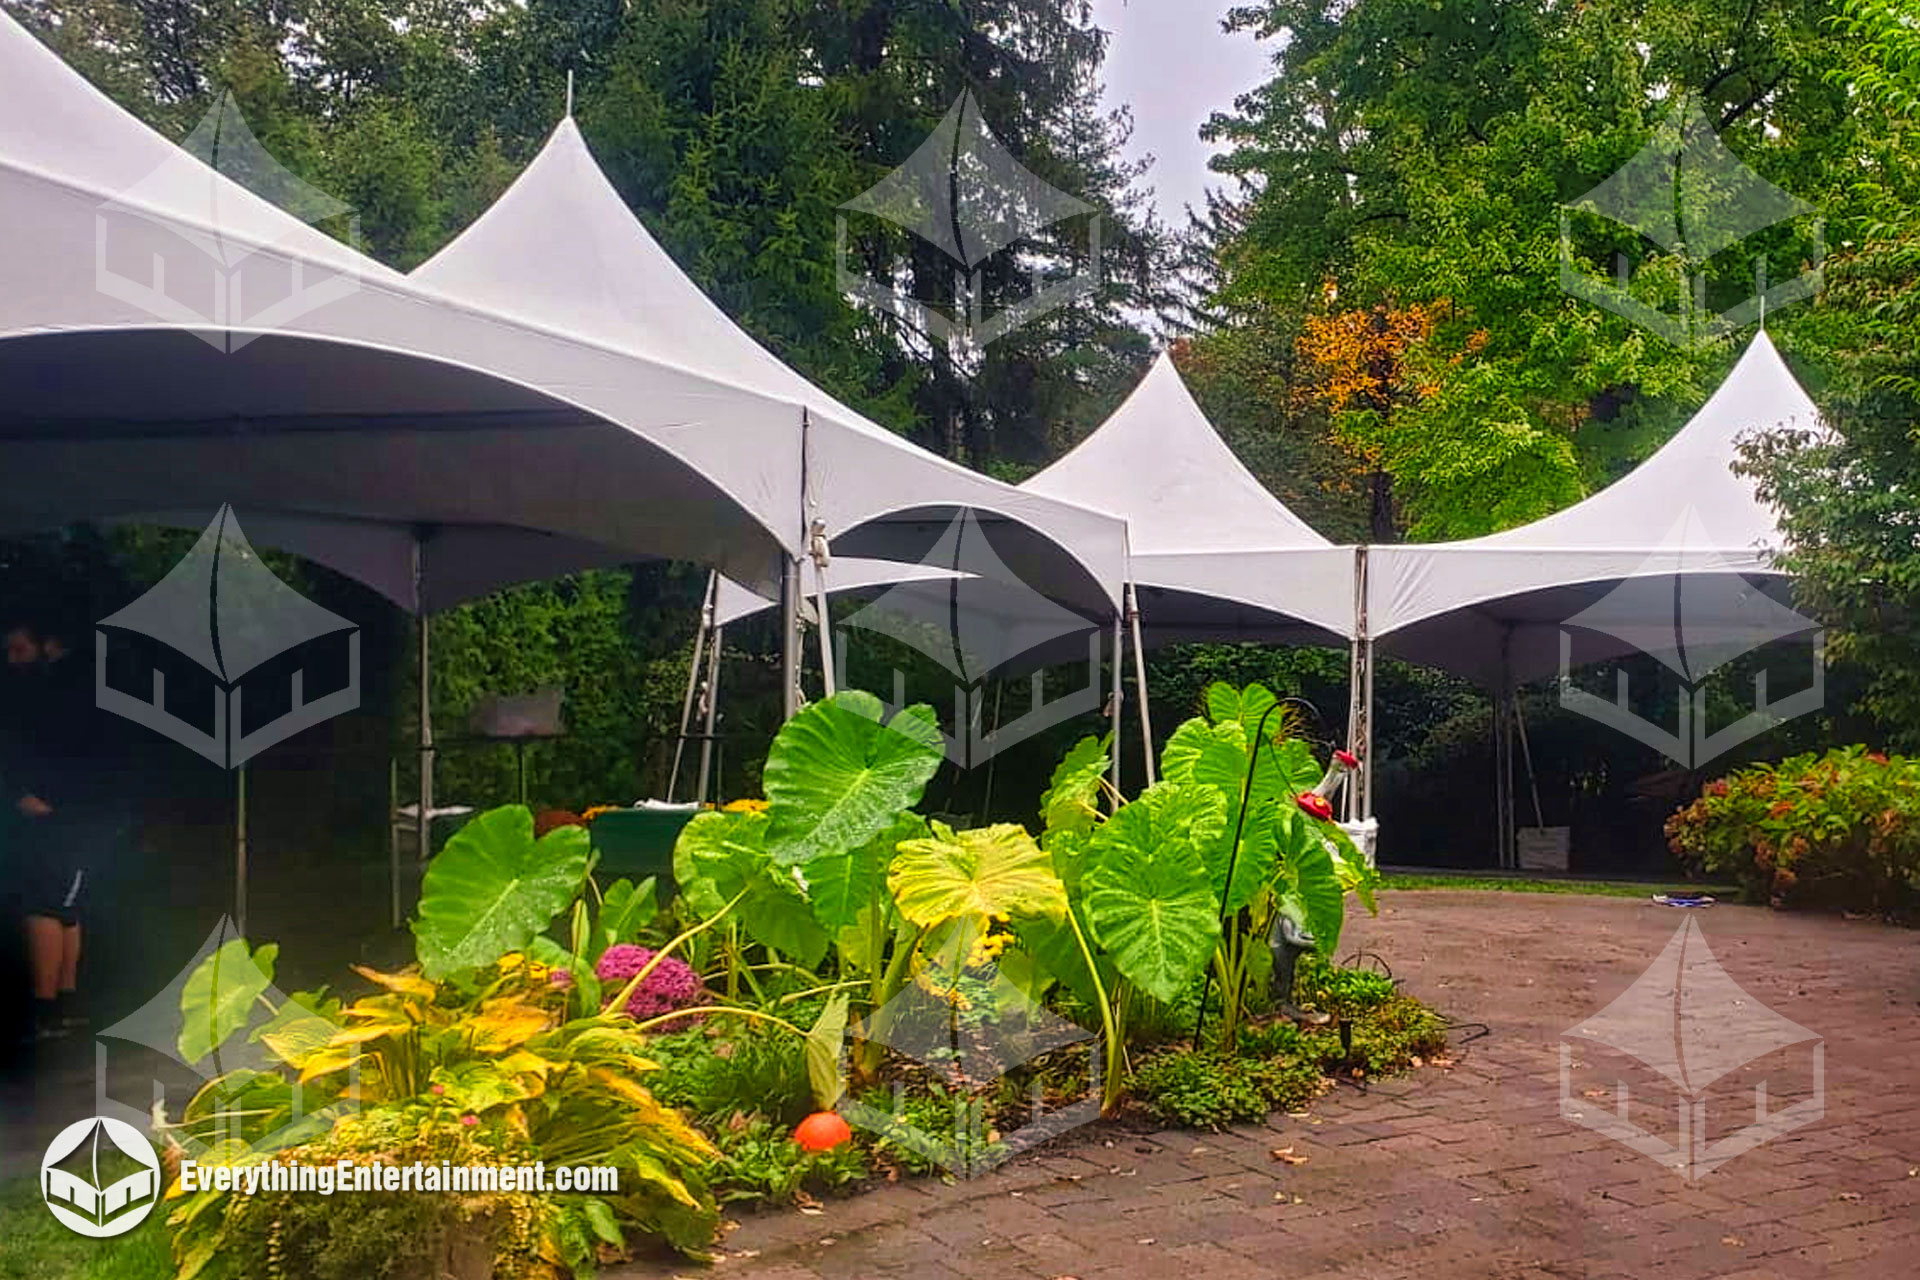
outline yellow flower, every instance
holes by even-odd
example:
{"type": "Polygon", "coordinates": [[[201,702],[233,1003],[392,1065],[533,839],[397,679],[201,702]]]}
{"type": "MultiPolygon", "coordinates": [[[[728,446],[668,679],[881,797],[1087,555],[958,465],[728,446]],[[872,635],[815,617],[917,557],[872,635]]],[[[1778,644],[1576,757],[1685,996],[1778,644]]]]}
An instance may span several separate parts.
{"type": "Polygon", "coordinates": [[[769,806],[769,801],[762,799],[743,798],[730,802],[722,807],[722,812],[741,813],[756,813],[766,811],[769,806]]]}
{"type": "Polygon", "coordinates": [[[524,962],[525,958],[521,952],[508,952],[500,958],[497,963],[498,968],[503,972],[510,971],[521,966],[524,962]]]}
{"type": "Polygon", "coordinates": [[[612,805],[598,805],[587,808],[581,815],[582,819],[589,823],[602,814],[621,810],[624,806],[612,805]]]}
{"type": "Polygon", "coordinates": [[[527,967],[528,977],[537,983],[549,979],[550,967],[544,963],[532,962],[527,967]]]}

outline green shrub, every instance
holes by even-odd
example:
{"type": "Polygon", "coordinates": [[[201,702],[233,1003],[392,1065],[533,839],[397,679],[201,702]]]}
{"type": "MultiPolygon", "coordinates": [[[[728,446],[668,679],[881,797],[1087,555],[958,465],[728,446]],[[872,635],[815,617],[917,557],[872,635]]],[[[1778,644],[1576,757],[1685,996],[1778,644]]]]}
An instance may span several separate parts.
{"type": "Polygon", "coordinates": [[[1358,1066],[1369,1076],[1393,1074],[1443,1053],[1447,1046],[1446,1023],[1441,1016],[1411,997],[1395,994],[1351,1025],[1351,1053],[1340,1047],[1337,1031],[1330,1030],[1316,1035],[1323,1043],[1329,1064],[1343,1059],[1346,1066],[1358,1066]]]}
{"type": "Polygon", "coordinates": [[[1182,1048],[1159,1053],[1143,1061],[1132,1075],[1135,1096],[1157,1120],[1192,1128],[1219,1130],[1238,1123],[1262,1120],[1272,1109],[1258,1085],[1250,1078],[1241,1060],[1211,1052],[1182,1048]]]}
{"type": "Polygon", "coordinates": [[[1692,868],[1734,876],[1750,896],[1777,906],[1808,905],[1892,913],[1910,913],[1920,895],[1920,761],[1904,756],[1886,756],[1855,745],[1743,769],[1708,784],[1699,798],[1669,819],[1666,830],[1672,852],[1692,868]]]}
{"type": "Polygon", "coordinates": [[[1315,954],[1301,956],[1296,969],[1293,999],[1303,1008],[1326,1012],[1335,1018],[1357,1019],[1365,1016],[1395,997],[1395,987],[1392,978],[1384,973],[1372,970],[1340,967],[1315,954]]]}
{"type": "Polygon", "coordinates": [[[864,1180],[869,1175],[864,1154],[855,1143],[847,1143],[826,1152],[807,1152],[794,1141],[790,1127],[760,1119],[744,1120],[715,1129],[714,1142],[723,1157],[712,1173],[711,1186],[720,1201],[789,1203],[802,1191],[821,1193],[841,1189],[864,1180]]]}
{"type": "Polygon", "coordinates": [[[789,1129],[814,1108],[802,1041],[783,1031],[741,1030],[737,1025],[722,1028],[719,1036],[699,1031],[658,1038],[649,1045],[648,1055],[664,1068],[650,1083],[657,1099],[697,1117],[711,1128],[721,1127],[737,1115],[761,1118],[789,1129]]]}

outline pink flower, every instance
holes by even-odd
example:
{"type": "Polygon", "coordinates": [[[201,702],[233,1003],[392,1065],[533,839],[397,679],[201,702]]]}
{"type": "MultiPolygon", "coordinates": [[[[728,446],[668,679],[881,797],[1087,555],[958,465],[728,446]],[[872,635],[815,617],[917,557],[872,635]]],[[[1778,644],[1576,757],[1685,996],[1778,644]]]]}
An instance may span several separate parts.
{"type": "MultiPolygon", "coordinates": [[[[662,960],[629,998],[625,1011],[637,1020],[655,1017],[700,1003],[702,993],[699,975],[683,961],[670,956],[662,960]]],[[[596,975],[608,988],[607,999],[614,999],[621,989],[653,961],[656,953],[652,949],[634,944],[617,944],[605,950],[596,966],[596,975]]]]}
{"type": "Polygon", "coordinates": [[[1334,759],[1344,768],[1350,771],[1358,769],[1361,763],[1359,757],[1346,749],[1336,749],[1333,753],[1334,759]]]}
{"type": "Polygon", "coordinates": [[[1332,806],[1325,797],[1311,791],[1302,793],[1296,797],[1296,802],[1301,810],[1318,820],[1329,821],[1334,817],[1332,806]]]}
{"type": "Polygon", "coordinates": [[[436,1082],[430,1086],[430,1091],[437,1096],[444,1096],[446,1089],[445,1084],[436,1082]]]}
{"type": "Polygon", "coordinates": [[[548,977],[550,985],[561,990],[570,990],[574,984],[570,972],[563,968],[557,968],[550,971],[548,977]]]}
{"type": "Polygon", "coordinates": [[[460,1122],[463,1126],[470,1127],[476,1126],[479,1122],[476,1115],[470,1113],[464,1115],[460,1118],[460,1122]]]}

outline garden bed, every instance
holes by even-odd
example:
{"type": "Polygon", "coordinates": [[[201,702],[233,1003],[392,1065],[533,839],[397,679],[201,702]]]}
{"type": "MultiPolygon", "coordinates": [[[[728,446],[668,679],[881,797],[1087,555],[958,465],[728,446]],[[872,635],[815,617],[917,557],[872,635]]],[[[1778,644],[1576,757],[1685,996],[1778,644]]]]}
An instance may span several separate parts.
{"type": "Polygon", "coordinates": [[[617,1191],[329,1196],[170,1190],[166,1216],[181,1280],[273,1274],[293,1277],[582,1276],[648,1242],[702,1257],[729,1206],[792,1204],[904,1176],[977,1174],[1042,1138],[1102,1119],[1216,1128],[1304,1106],[1342,1075],[1360,1082],[1445,1052],[1445,1024],[1382,974],[1333,965],[1349,897],[1371,910],[1376,879],[1331,817],[1330,799],[1357,761],[1338,751],[1323,765],[1263,688],[1208,690],[1208,713],[1175,730],[1160,761],[1163,781],[1129,800],[1108,788],[1107,743],[1086,738],[1062,760],[1039,804],[1038,834],[1013,823],[960,831],[912,811],[942,758],[940,733],[925,707],[887,717],[877,699],[851,692],[806,709],[780,732],[765,765],[767,797],[698,815],[674,848],[675,900],[662,907],[652,881],[597,883],[585,828],[567,821],[538,834],[531,812],[515,806],[477,816],[431,865],[414,925],[417,963],[395,972],[356,969],[355,992],[284,997],[272,988],[275,948],[227,940],[184,987],[182,1058],[256,1045],[265,1063],[220,1074],[163,1132],[171,1172],[187,1156],[204,1163],[605,1166],[620,1171],[617,1191]],[[1272,977],[1299,956],[1293,982],[1272,977]]]}

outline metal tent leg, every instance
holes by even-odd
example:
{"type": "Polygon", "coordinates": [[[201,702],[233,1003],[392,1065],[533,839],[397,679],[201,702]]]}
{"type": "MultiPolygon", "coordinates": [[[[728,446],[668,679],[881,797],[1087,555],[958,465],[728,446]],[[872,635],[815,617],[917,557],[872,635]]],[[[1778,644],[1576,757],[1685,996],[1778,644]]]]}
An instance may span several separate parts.
{"type": "Polygon", "coordinates": [[[1131,633],[1132,656],[1135,676],[1136,696],[1139,702],[1139,719],[1142,738],[1145,782],[1149,787],[1158,780],[1154,756],[1154,742],[1144,662],[1144,653],[1136,592],[1133,584],[1129,582],[1126,587],[1126,610],[1131,633]]]}
{"type": "Polygon", "coordinates": [[[1121,767],[1120,730],[1124,697],[1124,661],[1123,617],[1121,612],[1116,612],[1113,619],[1112,642],[1111,689],[1109,698],[1110,740],[1111,744],[1109,781],[1114,793],[1114,807],[1119,807],[1121,791],[1121,767]]]}
{"type": "Polygon", "coordinates": [[[800,683],[801,645],[799,633],[799,605],[801,590],[796,562],[789,557],[782,559],[780,598],[782,634],[781,665],[783,720],[791,720],[800,710],[800,683]]]}
{"type": "Polygon", "coordinates": [[[723,628],[716,624],[711,631],[709,641],[710,649],[707,665],[703,729],[695,803],[704,805],[708,800],[714,754],[717,705],[720,691],[721,657],[723,650],[723,628]]]}
{"type": "Polygon", "coordinates": [[[717,572],[710,572],[692,650],[688,680],[665,798],[669,803],[673,801],[692,721],[706,648],[708,632],[714,621],[718,576],[717,572]]]}

